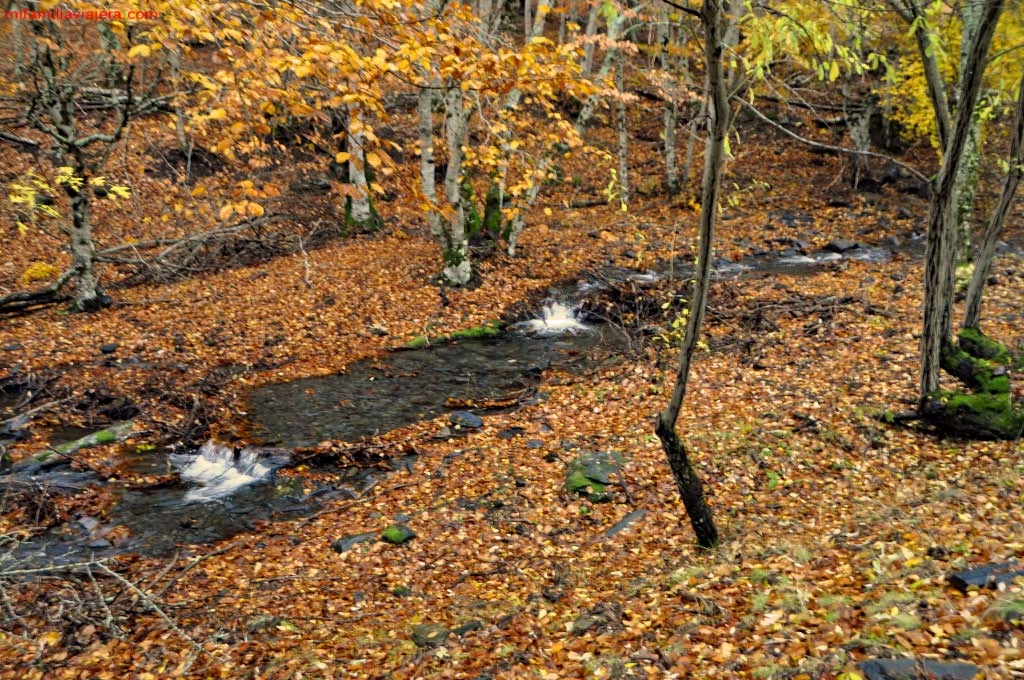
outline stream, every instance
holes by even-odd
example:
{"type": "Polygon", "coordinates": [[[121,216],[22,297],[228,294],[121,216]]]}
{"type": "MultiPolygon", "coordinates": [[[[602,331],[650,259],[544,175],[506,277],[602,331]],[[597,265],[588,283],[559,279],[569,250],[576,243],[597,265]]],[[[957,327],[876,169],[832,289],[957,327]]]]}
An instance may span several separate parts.
{"type": "MultiPolygon", "coordinates": [[[[665,274],[612,269],[602,272],[602,280],[586,279],[553,291],[534,317],[512,325],[498,337],[452,341],[414,350],[394,351],[384,357],[352,363],[344,373],[264,386],[250,393],[246,411],[258,437],[276,447],[238,450],[211,441],[198,450],[166,450],[128,454],[127,467],[138,474],[177,474],[179,481],[160,488],[122,491],[108,518],[79,517],[19,545],[12,554],[0,554],[0,568],[13,561],[20,566],[72,561],[129,552],[151,555],[170,554],[183,545],[221,540],[265,521],[312,514],[332,499],[355,497],[386,473],[374,470],[317,468],[317,472],[335,481],[317,482],[301,477],[277,478],[275,471],[289,464],[289,449],[314,446],[327,439],[353,441],[484,403],[530,399],[543,371],[552,367],[574,370],[587,367],[593,355],[626,348],[631,340],[622,329],[579,318],[577,310],[586,298],[610,283],[653,284],[665,274]]],[[[814,274],[827,264],[846,259],[880,262],[889,261],[895,249],[836,241],[835,247],[809,254],[797,249],[737,261],[717,260],[713,275],[721,279],[763,273],[814,274]]],[[[46,472],[27,482],[75,488],[97,483],[94,475],[63,468],[46,472]]],[[[681,258],[660,268],[676,277],[689,277],[691,264],[681,258]]],[[[921,251],[920,240],[910,239],[897,249],[915,255],[921,251]]],[[[0,391],[0,407],[14,404],[14,396],[0,391]]]]}

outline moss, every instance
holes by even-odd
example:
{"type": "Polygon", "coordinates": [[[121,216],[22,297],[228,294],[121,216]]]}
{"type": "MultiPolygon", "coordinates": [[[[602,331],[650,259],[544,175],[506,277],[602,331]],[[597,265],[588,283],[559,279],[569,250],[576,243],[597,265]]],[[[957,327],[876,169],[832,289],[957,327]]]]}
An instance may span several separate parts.
{"type": "Polygon", "coordinates": [[[582,471],[577,471],[572,473],[566,478],[565,487],[571,493],[587,496],[591,500],[595,500],[595,497],[599,498],[604,496],[606,485],[595,481],[586,476],[582,471]]]}
{"type": "Polygon", "coordinates": [[[95,433],[95,440],[97,444],[105,444],[117,441],[117,437],[115,433],[105,429],[106,430],[101,430],[95,433]]]}
{"type": "Polygon", "coordinates": [[[386,542],[396,545],[400,545],[407,542],[417,535],[408,527],[402,524],[395,524],[390,526],[382,532],[381,539],[386,542]]]}
{"type": "Polygon", "coordinates": [[[1010,395],[1005,393],[993,394],[989,393],[967,394],[955,392],[943,392],[936,395],[942,406],[933,418],[941,428],[957,433],[995,439],[1016,439],[1024,426],[1024,411],[1014,408],[1010,395]]]}
{"type": "Polygon", "coordinates": [[[966,328],[961,330],[958,336],[958,344],[961,350],[967,352],[970,356],[991,361],[995,363],[1007,365],[1011,363],[1011,355],[1008,349],[1000,343],[987,337],[978,328],[966,328]]]}
{"type": "Polygon", "coordinates": [[[483,230],[496,239],[500,236],[506,239],[508,235],[502,232],[502,194],[500,186],[496,183],[492,183],[489,187],[485,200],[484,213],[482,226],[483,230]]]}
{"type": "Polygon", "coordinates": [[[491,320],[484,324],[454,331],[453,333],[429,337],[425,335],[419,335],[406,343],[405,347],[411,349],[421,349],[431,344],[438,344],[460,339],[475,339],[498,336],[502,333],[504,326],[500,320],[491,320]]]}
{"type": "Polygon", "coordinates": [[[982,358],[977,358],[963,349],[954,346],[950,343],[945,343],[941,353],[941,364],[943,369],[963,382],[971,388],[978,391],[993,394],[1004,394],[1010,392],[1010,382],[1004,365],[982,358]]]}
{"type": "Polygon", "coordinates": [[[447,336],[447,339],[472,339],[497,336],[502,332],[502,326],[500,321],[490,321],[482,325],[456,331],[447,336]]]}

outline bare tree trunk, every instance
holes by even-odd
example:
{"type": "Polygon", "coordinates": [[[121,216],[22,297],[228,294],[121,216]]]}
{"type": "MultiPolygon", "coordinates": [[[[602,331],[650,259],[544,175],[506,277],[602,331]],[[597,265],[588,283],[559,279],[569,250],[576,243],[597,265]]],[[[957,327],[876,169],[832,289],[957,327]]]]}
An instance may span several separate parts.
{"type": "Polygon", "coordinates": [[[467,138],[469,127],[462,89],[458,83],[448,83],[445,97],[445,130],[448,155],[444,185],[446,203],[446,214],[441,217],[443,259],[445,265],[442,275],[447,283],[458,286],[467,284],[471,276],[471,264],[465,222],[465,214],[461,190],[464,158],[463,147],[467,138]]]}
{"type": "MultiPolygon", "coordinates": [[[[982,121],[975,105],[965,143],[963,158],[957,178],[957,262],[966,263],[972,259],[971,239],[973,228],[974,209],[977,193],[981,149],[982,121]]],[[[962,6],[962,30],[960,52],[960,68],[961,74],[965,73],[970,55],[970,45],[974,42],[981,13],[981,3],[965,2],[962,6]]]]}
{"type": "Polygon", "coordinates": [[[703,483],[693,467],[684,445],[674,431],[687,389],[692,356],[697,345],[706,308],[710,279],[714,234],[721,188],[721,175],[725,152],[725,140],[730,119],[728,97],[723,70],[724,9],[719,0],[704,0],[700,13],[705,43],[706,80],[710,99],[708,128],[702,188],[699,241],[693,292],[675,378],[675,384],[669,404],[658,416],[655,431],[662,443],[679,492],[685,506],[699,546],[710,549],[719,543],[719,536],[705,495],[703,483]]]}
{"type": "MultiPolygon", "coordinates": [[[[545,156],[538,164],[535,181],[530,187],[523,202],[523,207],[512,219],[508,230],[507,253],[514,257],[520,234],[525,226],[525,215],[524,210],[534,205],[543,185],[543,180],[552,162],[551,156],[545,156]]],[[[588,100],[579,113],[574,127],[578,133],[582,134],[594,112],[599,99],[597,95],[593,95],[588,100]]],[[[615,63],[616,55],[616,49],[611,47],[606,54],[599,73],[599,78],[605,78],[615,63]]],[[[618,40],[625,18],[623,13],[619,13],[612,21],[608,30],[609,40],[618,40]]]]}
{"type": "Polygon", "coordinates": [[[380,228],[380,218],[373,205],[367,174],[365,147],[365,133],[357,105],[353,104],[348,106],[347,149],[350,154],[348,164],[348,178],[356,193],[355,196],[345,196],[345,214],[346,226],[355,227],[361,231],[372,231],[380,228]]]}
{"type": "Polygon", "coordinates": [[[584,58],[582,68],[582,77],[589,78],[592,71],[594,54],[596,45],[593,39],[597,31],[598,20],[602,3],[598,0],[592,0],[587,22],[585,29],[584,58]]]}
{"type": "Polygon", "coordinates": [[[950,342],[952,305],[954,289],[954,263],[956,254],[957,204],[957,180],[984,70],[984,63],[995,28],[1004,5],[1004,0],[990,0],[985,6],[960,87],[959,106],[954,126],[943,150],[943,159],[929,208],[925,269],[925,282],[919,392],[919,410],[925,412],[931,394],[939,388],[942,346],[950,342]]]}
{"type": "Polygon", "coordinates": [[[436,163],[433,136],[433,89],[429,84],[420,88],[417,102],[419,147],[420,153],[420,167],[421,189],[425,199],[430,205],[426,213],[429,229],[436,239],[441,239],[440,217],[437,209],[436,174],[436,163]]]}
{"type": "Polygon", "coordinates": [[[629,166],[628,160],[629,142],[627,108],[624,100],[625,92],[624,74],[625,68],[625,57],[621,50],[618,50],[616,85],[619,94],[616,104],[616,114],[618,130],[618,166],[619,199],[620,205],[623,210],[627,209],[630,199],[629,166]]]}
{"type": "Polygon", "coordinates": [[[89,189],[77,190],[67,185],[67,192],[69,196],[72,215],[72,223],[70,231],[70,248],[72,259],[72,270],[75,284],[72,307],[78,311],[94,311],[103,307],[105,299],[99,285],[99,281],[95,271],[95,251],[89,214],[89,200],[85,192],[89,189]]]}
{"type": "Polygon", "coordinates": [[[963,323],[963,328],[978,328],[980,324],[980,315],[983,292],[990,271],[996,244],[1013,201],[1014,196],[1024,173],[1024,77],[1018,86],[1018,96],[1012,124],[1011,141],[1008,159],[1008,170],[998,202],[992,213],[984,235],[980,250],[976,257],[974,269],[967,293],[966,311],[963,323]]]}

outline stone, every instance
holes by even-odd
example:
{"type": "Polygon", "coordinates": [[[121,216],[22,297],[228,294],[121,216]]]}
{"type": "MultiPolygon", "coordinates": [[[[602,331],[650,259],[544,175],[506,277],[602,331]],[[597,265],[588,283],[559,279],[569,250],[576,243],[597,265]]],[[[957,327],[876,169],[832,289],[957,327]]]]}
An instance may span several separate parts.
{"type": "Polygon", "coordinates": [[[604,532],[605,537],[611,538],[630,527],[644,518],[648,512],[644,509],[637,509],[629,513],[604,532]]]}
{"type": "Polygon", "coordinates": [[[542,448],[544,445],[544,441],[540,439],[531,439],[526,442],[526,447],[531,450],[536,449],[542,448]]]}
{"type": "Polygon", "coordinates": [[[941,662],[929,659],[880,659],[861,662],[858,666],[864,676],[865,680],[973,680],[981,670],[977,666],[963,662],[941,662]]]}
{"type": "Polygon", "coordinates": [[[570,634],[575,635],[580,635],[593,630],[614,630],[622,628],[622,605],[616,602],[599,603],[576,618],[570,626],[570,634]]]}
{"type": "Polygon", "coordinates": [[[335,552],[342,553],[347,551],[358,544],[376,539],[377,535],[374,531],[345,536],[337,539],[331,543],[331,547],[335,552]]]}
{"type": "Polygon", "coordinates": [[[606,488],[611,482],[611,475],[620,473],[622,462],[622,455],[616,452],[599,451],[585,453],[573,459],[567,466],[566,470],[565,487],[568,492],[583,496],[592,502],[609,502],[612,498],[611,494],[606,492],[606,488]]]}
{"type": "Polygon", "coordinates": [[[119,343],[106,343],[99,347],[100,352],[104,354],[112,354],[117,351],[119,347],[119,343]]]}
{"type": "Polygon", "coordinates": [[[948,580],[951,585],[962,592],[966,592],[971,587],[995,589],[1002,585],[1010,585],[1015,578],[1024,577],[1024,570],[1018,562],[1012,561],[1005,563],[993,563],[950,574],[948,580]]]}
{"type": "Polygon", "coordinates": [[[827,252],[840,253],[844,253],[863,247],[859,242],[849,239],[840,238],[829,241],[822,249],[827,252]]]}
{"type": "Polygon", "coordinates": [[[518,426],[513,426],[502,430],[497,433],[497,438],[503,440],[508,440],[523,435],[525,432],[525,428],[518,426]]]}
{"type": "Polygon", "coordinates": [[[416,534],[407,526],[403,524],[393,524],[383,531],[380,536],[383,541],[396,545],[401,545],[416,537],[416,534]]]}
{"type": "Polygon", "coordinates": [[[449,421],[455,428],[477,429],[483,426],[483,420],[478,416],[468,411],[457,411],[450,414],[449,421]]]}
{"type": "Polygon", "coordinates": [[[413,641],[416,646],[420,648],[435,648],[445,644],[451,632],[443,625],[431,623],[423,623],[413,627],[411,635],[413,641]]]}

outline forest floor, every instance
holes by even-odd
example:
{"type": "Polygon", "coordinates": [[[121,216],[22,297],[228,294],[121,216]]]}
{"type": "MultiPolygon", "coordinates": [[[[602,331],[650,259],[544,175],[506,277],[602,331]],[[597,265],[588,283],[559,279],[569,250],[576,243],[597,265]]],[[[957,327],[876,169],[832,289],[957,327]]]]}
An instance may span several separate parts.
{"type": "MultiPolygon", "coordinates": [[[[0,634],[0,678],[567,678],[854,678],[858,660],[886,657],[969,661],[987,677],[1024,677],[1024,593],[1019,585],[960,593],[946,579],[955,570],[1024,556],[1024,486],[1021,442],[969,442],[881,423],[875,415],[912,409],[916,390],[922,270],[921,257],[899,251],[887,263],[848,260],[807,273],[764,272],[714,282],[703,350],[697,355],[679,430],[705,480],[724,541],[718,550],[699,552],[652,426],[672,387],[674,356],[650,341],[580,374],[547,369],[532,403],[486,416],[483,428],[455,438],[435,437],[444,419],[405,427],[379,438],[418,453],[413,462],[355,498],[335,501],[311,517],[268,522],[218,544],[185,546],[175,559],[122,556],[75,574],[14,575],[4,582],[0,634]],[[596,503],[564,492],[565,464],[583,450],[617,450],[625,460],[610,502],[596,503]],[[400,515],[417,536],[401,546],[373,540],[336,553],[331,544],[349,534],[384,531],[400,515]],[[636,522],[611,536],[607,531],[628,515],[636,522]],[[498,437],[516,426],[522,437],[498,437]]],[[[659,192],[657,144],[638,142],[634,160],[640,194],[625,213],[613,206],[569,207],[576,199],[599,197],[607,181],[583,161],[565,169],[569,180],[545,193],[515,258],[494,255],[479,262],[479,286],[442,292],[433,281],[439,254],[407,200],[381,204],[385,228],[269,260],[172,281],[110,287],[116,305],[97,314],[69,315],[54,307],[3,320],[0,331],[0,376],[38,385],[56,405],[37,414],[32,437],[11,449],[16,458],[46,446],[51,425],[103,426],[107,418],[138,411],[135,444],[196,430],[231,442],[250,436],[244,419],[245,395],[257,385],[342,371],[351,363],[403,345],[425,331],[438,335],[505,317],[555,284],[610,265],[645,270],[673,257],[691,258],[697,217],[688,197],[659,192]]],[[[800,242],[813,251],[840,237],[875,244],[890,236],[906,243],[923,225],[928,202],[894,183],[870,193],[845,188],[842,158],[818,154],[762,130],[745,134],[728,169],[717,255],[735,258],[800,242]]],[[[1024,260],[1008,255],[997,260],[984,314],[986,332],[1013,347],[1023,345],[1024,260]]],[[[102,515],[107,493],[55,498],[49,522],[74,522],[79,514],[102,515]]],[[[6,286],[41,256],[33,240],[13,238],[1,272],[6,286]]],[[[8,490],[3,534],[13,540],[42,523],[8,490]]],[[[118,476],[119,444],[77,453],[83,463],[118,476]]],[[[1010,220],[1009,240],[1021,243],[1024,223],[1019,209],[1010,220]]],[[[150,218],[171,207],[150,200],[150,218]]]]}

